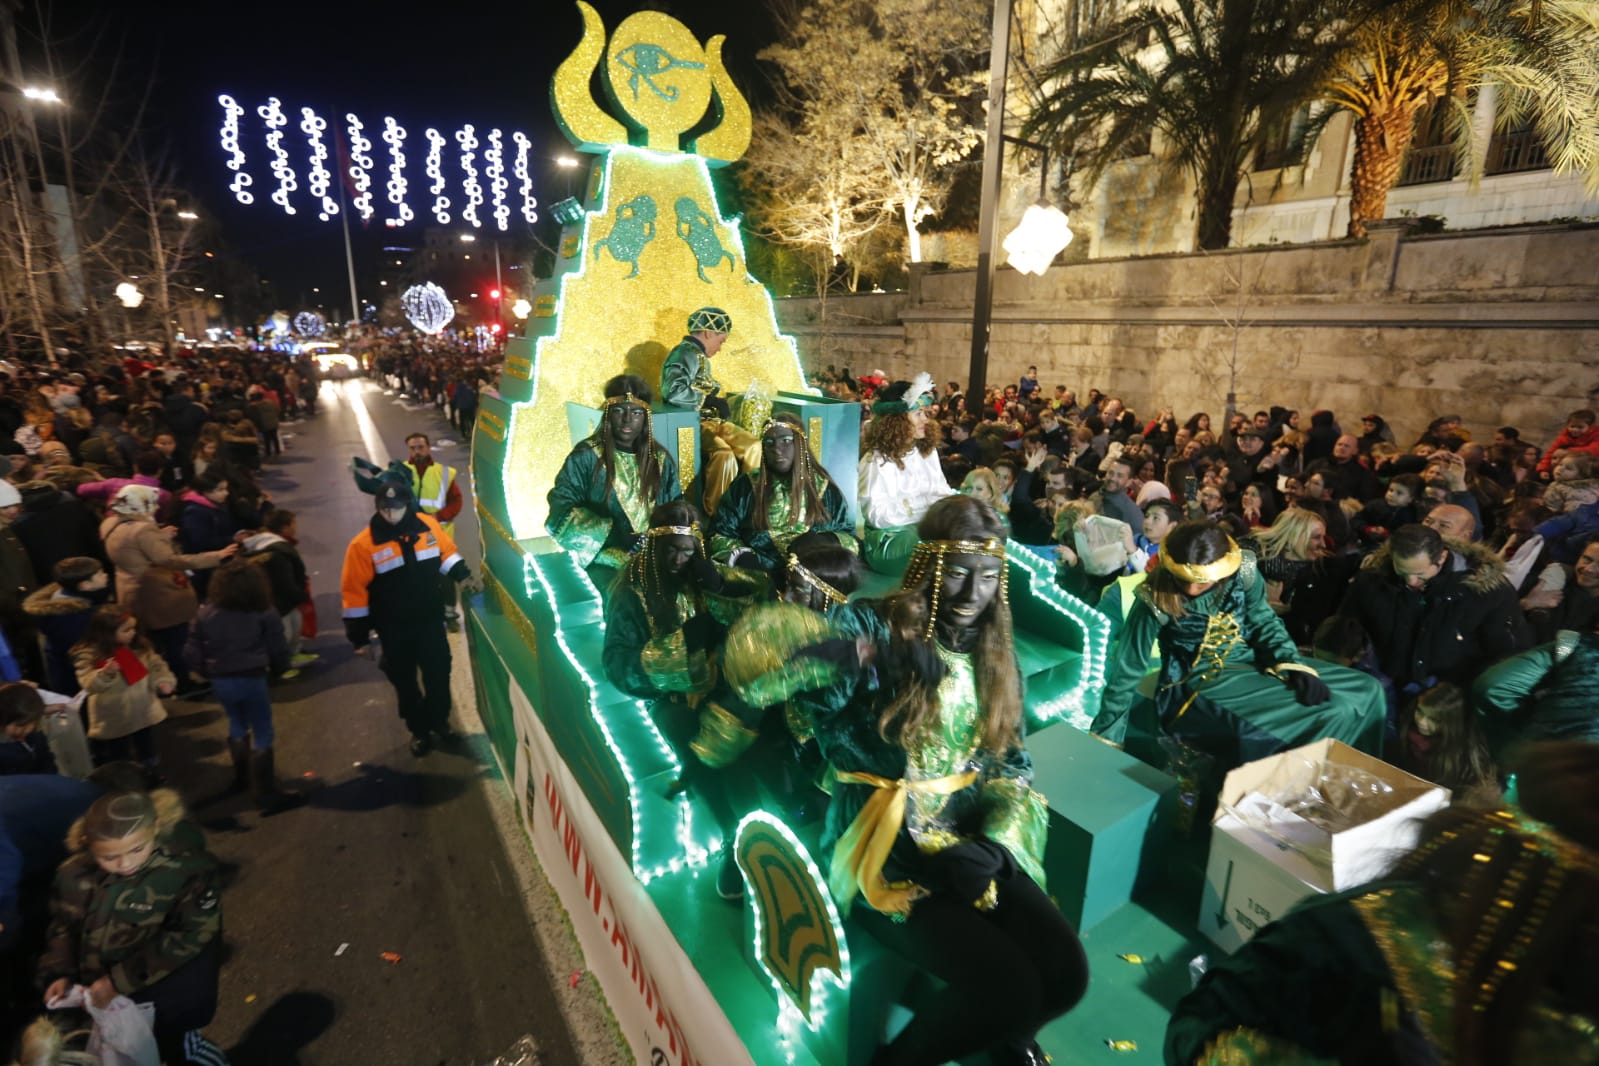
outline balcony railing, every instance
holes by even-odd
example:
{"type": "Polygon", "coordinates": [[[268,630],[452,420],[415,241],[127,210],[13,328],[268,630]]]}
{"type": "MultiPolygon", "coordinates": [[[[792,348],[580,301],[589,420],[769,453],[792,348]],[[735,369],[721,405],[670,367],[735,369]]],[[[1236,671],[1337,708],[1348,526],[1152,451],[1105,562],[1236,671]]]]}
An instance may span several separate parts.
{"type": "Polygon", "coordinates": [[[1398,183],[1399,187],[1449,181],[1454,177],[1455,150],[1453,145],[1449,143],[1425,147],[1412,147],[1406,154],[1398,183]]]}
{"type": "Polygon", "coordinates": [[[1487,174],[1503,174],[1548,169],[1550,165],[1543,141],[1533,129],[1499,131],[1492,136],[1485,168],[1487,174]]]}

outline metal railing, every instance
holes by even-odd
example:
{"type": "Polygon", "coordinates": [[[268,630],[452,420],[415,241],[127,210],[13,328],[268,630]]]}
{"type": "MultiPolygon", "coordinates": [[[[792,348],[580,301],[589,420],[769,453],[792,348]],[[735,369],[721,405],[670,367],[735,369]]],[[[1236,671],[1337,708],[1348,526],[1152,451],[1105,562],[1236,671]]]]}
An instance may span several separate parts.
{"type": "Polygon", "coordinates": [[[1492,137],[1486,162],[1485,173],[1492,175],[1547,169],[1550,165],[1545,147],[1535,130],[1528,129],[1497,132],[1492,137]]]}
{"type": "Polygon", "coordinates": [[[1453,145],[1447,143],[1418,148],[1414,147],[1407,151],[1398,182],[1399,187],[1448,181],[1454,177],[1455,154],[1453,145]]]}

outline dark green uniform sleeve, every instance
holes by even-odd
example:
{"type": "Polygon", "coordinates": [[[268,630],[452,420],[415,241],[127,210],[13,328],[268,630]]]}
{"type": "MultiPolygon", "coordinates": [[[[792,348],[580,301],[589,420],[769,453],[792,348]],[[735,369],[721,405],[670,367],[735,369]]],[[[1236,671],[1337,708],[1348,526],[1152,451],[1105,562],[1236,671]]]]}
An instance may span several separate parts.
{"type": "Polygon", "coordinates": [[[659,504],[679,499],[684,495],[679,477],[679,467],[671,452],[657,444],[661,478],[657,493],[656,503],[659,504]]]}
{"type": "Polygon", "coordinates": [[[653,698],[663,694],[643,665],[642,656],[651,638],[650,628],[643,604],[635,592],[627,588],[617,588],[605,604],[606,630],[602,656],[607,679],[620,690],[639,698],[653,698]]]}
{"type": "MultiPolygon", "coordinates": [[[[612,518],[608,510],[595,506],[589,499],[589,490],[599,459],[590,445],[585,441],[574,448],[563,463],[547,496],[549,511],[546,527],[552,537],[569,550],[580,547],[575,540],[591,541],[597,533],[602,545],[611,530],[612,518]],[[580,510],[586,513],[579,515],[573,513],[580,510]]],[[[588,554],[589,559],[599,549],[596,545],[588,554]]]]}
{"type": "Polygon", "coordinates": [[[678,407],[698,410],[704,398],[692,388],[698,358],[703,358],[696,345],[685,340],[670,352],[662,366],[661,395],[663,402],[678,407]]]}
{"type": "Polygon", "coordinates": [[[712,558],[718,563],[728,564],[737,549],[753,547],[749,538],[755,496],[753,483],[749,474],[740,474],[730,485],[721,498],[709,524],[710,541],[708,547],[712,558]]]}
{"type": "Polygon", "coordinates": [[[1092,733],[1119,745],[1125,741],[1127,714],[1138,685],[1150,666],[1151,652],[1162,626],[1161,621],[1146,601],[1139,599],[1134,605],[1111,652],[1112,656],[1099,711],[1090,727],[1092,733]]]}

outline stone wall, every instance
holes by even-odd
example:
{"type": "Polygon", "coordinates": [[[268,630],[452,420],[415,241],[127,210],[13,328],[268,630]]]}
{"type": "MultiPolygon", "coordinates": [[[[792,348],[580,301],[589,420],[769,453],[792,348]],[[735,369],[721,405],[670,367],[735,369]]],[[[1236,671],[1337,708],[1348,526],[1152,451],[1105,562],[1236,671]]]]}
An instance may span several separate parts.
{"type": "MultiPolygon", "coordinates": [[[[1533,441],[1550,441],[1570,409],[1599,401],[1599,225],[1542,226],[1459,234],[1415,235],[1397,221],[1374,227],[1371,239],[1133,259],[1103,259],[1055,267],[1039,279],[1002,267],[996,280],[989,368],[991,383],[1013,382],[1027,365],[1037,363],[1045,386],[1097,387],[1120,396],[1141,415],[1171,405],[1181,419],[1200,409],[1219,416],[1231,383],[1239,408],[1250,411],[1276,404],[1308,411],[1330,407],[1347,428],[1369,411],[1384,415],[1402,440],[1415,439],[1432,415],[1459,413],[1479,440],[1503,424],[1519,425],[1533,441]]],[[[898,378],[927,368],[939,382],[967,379],[974,272],[913,273],[910,292],[778,301],[779,321],[798,340],[806,367],[849,366],[858,376],[878,367],[898,378]]]]}

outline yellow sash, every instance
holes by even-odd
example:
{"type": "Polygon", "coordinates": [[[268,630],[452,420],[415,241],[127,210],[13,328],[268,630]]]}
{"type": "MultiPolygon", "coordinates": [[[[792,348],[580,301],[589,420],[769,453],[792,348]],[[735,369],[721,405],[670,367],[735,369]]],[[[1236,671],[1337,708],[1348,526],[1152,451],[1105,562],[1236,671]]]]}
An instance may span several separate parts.
{"type": "Polygon", "coordinates": [[[893,780],[865,772],[834,771],[834,779],[840,783],[868,785],[875,790],[848,829],[835,845],[829,882],[836,901],[846,914],[855,894],[862,894],[870,906],[882,913],[902,916],[908,914],[915,899],[926,893],[911,882],[888,883],[881,872],[904,822],[908,792],[950,796],[972,785],[978,777],[974,770],[929,780],[893,780]]]}

